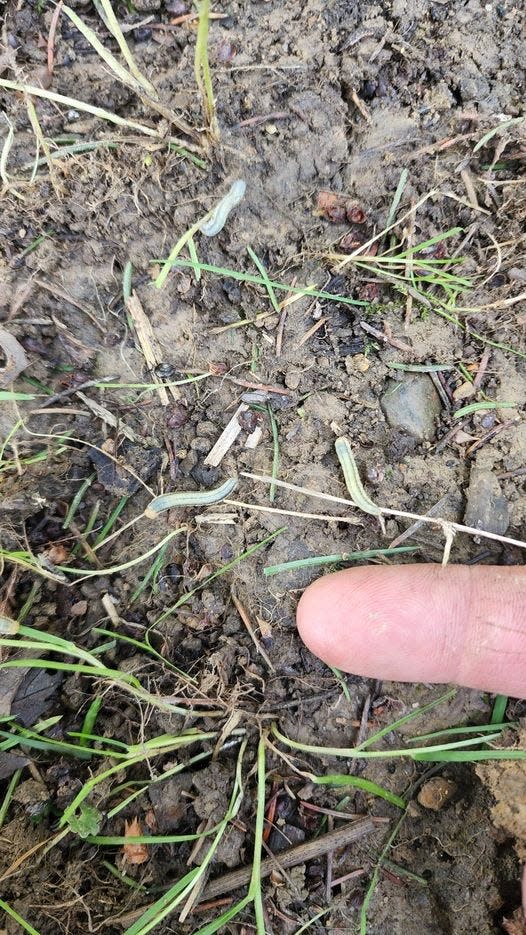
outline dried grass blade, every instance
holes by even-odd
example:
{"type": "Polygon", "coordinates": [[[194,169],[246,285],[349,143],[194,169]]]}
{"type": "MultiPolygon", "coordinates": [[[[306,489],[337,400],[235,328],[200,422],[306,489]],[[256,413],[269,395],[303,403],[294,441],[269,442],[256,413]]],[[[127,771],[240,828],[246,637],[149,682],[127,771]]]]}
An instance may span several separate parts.
{"type": "Polygon", "coordinates": [[[154,99],[159,98],[155,88],[141,72],[134,59],[109,0],[99,0],[101,6],[104,12],[107,26],[118,43],[121,53],[128,65],[130,72],[143,89],[154,99]]]}
{"type": "Polygon", "coordinates": [[[102,43],[94,31],[79,17],[75,11],[68,6],[64,4],[63,11],[90,44],[99,56],[108,66],[115,75],[120,81],[136,90],[138,84],[144,88],[144,78],[139,79],[136,75],[129,72],[102,43]]]}
{"type": "Polygon", "coordinates": [[[35,86],[0,78],[0,87],[7,89],[32,95],[85,112],[89,113],[99,118],[123,127],[131,128],[151,137],[159,139],[160,135],[156,129],[121,117],[109,111],[84,102],[80,100],[35,86]]]}

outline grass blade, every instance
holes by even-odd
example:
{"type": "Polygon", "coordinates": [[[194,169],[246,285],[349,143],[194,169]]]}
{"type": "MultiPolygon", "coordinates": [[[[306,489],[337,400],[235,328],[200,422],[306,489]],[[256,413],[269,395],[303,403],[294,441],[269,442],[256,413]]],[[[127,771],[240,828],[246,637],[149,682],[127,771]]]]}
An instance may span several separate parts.
{"type": "Polygon", "coordinates": [[[39,935],[36,929],[27,922],[7,903],[4,900],[0,899],[0,909],[3,909],[8,916],[21,926],[22,929],[30,935],[39,935]]]}
{"type": "MultiPolygon", "coordinates": [[[[209,272],[238,281],[265,286],[269,284],[273,289],[303,297],[309,297],[320,298],[352,306],[369,307],[369,303],[337,294],[321,291],[309,286],[302,287],[263,278],[263,277],[230,268],[222,267],[204,263],[195,264],[193,261],[176,258],[175,249],[166,261],[160,260],[155,260],[156,263],[163,263],[163,269],[154,284],[159,287],[163,284],[169,270],[164,274],[164,266],[168,265],[173,267],[190,268],[195,269],[196,264],[201,271],[209,272]]],[[[199,224],[196,224],[194,229],[198,230],[199,224]]],[[[180,248],[185,245],[179,241],[180,248]]]]}
{"type": "Polygon", "coordinates": [[[270,301],[274,310],[278,315],[282,313],[272,285],[269,279],[268,274],[263,264],[255,252],[250,246],[247,246],[247,251],[252,259],[262,278],[266,287],[270,301]]]}
{"type": "Polygon", "coordinates": [[[109,0],[99,0],[100,5],[104,11],[106,24],[115,39],[132,75],[138,83],[153,99],[157,99],[158,95],[154,87],[141,72],[134,59],[109,0]]]}
{"type": "MultiPolygon", "coordinates": [[[[137,84],[144,86],[145,79],[140,80],[129,72],[102,43],[95,32],[79,17],[75,11],[65,4],[62,9],[66,15],[86,39],[98,55],[108,66],[119,81],[137,91],[137,84]]],[[[155,93],[151,85],[147,84],[148,93],[155,93]]],[[[100,1],[104,4],[104,0],[100,1]]],[[[111,11],[114,19],[113,11],[111,11]]],[[[124,39],[121,32],[122,39],[124,39]]]]}
{"type": "Polygon", "coordinates": [[[284,572],[306,567],[317,567],[322,565],[337,564],[353,561],[358,561],[407,553],[411,554],[419,550],[419,546],[403,546],[398,548],[388,549],[375,549],[344,553],[335,554],[324,556],[314,556],[309,558],[287,562],[265,567],[262,573],[267,577],[284,572]]]}
{"type": "Polygon", "coordinates": [[[198,28],[195,51],[194,66],[195,79],[202,99],[206,122],[211,136],[214,140],[218,140],[220,136],[216,113],[208,54],[208,42],[210,7],[210,0],[202,0],[199,4],[199,15],[198,28]]]}
{"type": "Polygon", "coordinates": [[[122,117],[107,110],[84,102],[77,99],[35,86],[0,78],[0,87],[42,98],[67,107],[89,113],[99,118],[119,126],[130,128],[150,137],[159,138],[159,133],[156,129],[122,117]]]}

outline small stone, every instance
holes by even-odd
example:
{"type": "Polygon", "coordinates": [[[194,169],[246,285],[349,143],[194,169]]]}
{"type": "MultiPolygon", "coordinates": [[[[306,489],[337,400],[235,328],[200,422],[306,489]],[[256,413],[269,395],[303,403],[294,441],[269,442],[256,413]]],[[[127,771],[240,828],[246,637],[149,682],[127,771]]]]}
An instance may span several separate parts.
{"type": "Polygon", "coordinates": [[[219,469],[216,467],[206,465],[202,462],[199,462],[191,469],[190,474],[194,481],[199,485],[207,488],[213,486],[218,480],[220,473],[219,469]]]}
{"type": "Polygon", "coordinates": [[[284,380],[285,384],[289,389],[296,390],[300,383],[301,377],[301,373],[298,371],[288,371],[285,375],[284,380]]]}
{"type": "Polygon", "coordinates": [[[507,500],[503,495],[498,481],[493,472],[475,467],[471,469],[470,481],[467,493],[467,503],[464,518],[465,525],[499,535],[505,534],[509,524],[509,513],[507,500]]]}
{"type": "Polygon", "coordinates": [[[386,389],[380,401],[382,409],[387,421],[391,427],[420,441],[431,440],[435,437],[435,422],[441,411],[441,403],[437,392],[432,382],[426,374],[416,374],[408,378],[397,380],[387,380],[386,389]]]}
{"type": "Polygon", "coordinates": [[[453,393],[453,398],[457,401],[462,401],[469,398],[474,395],[473,383],[466,381],[461,384],[453,393]]]}
{"type": "Polygon", "coordinates": [[[452,799],[457,790],[457,784],[452,780],[441,777],[435,777],[424,783],[418,794],[418,803],[423,807],[438,812],[452,799]]]}
{"type": "Polygon", "coordinates": [[[359,353],[351,357],[352,365],[353,369],[354,369],[360,373],[365,373],[369,370],[370,366],[370,362],[367,357],[363,354],[359,353]]]}

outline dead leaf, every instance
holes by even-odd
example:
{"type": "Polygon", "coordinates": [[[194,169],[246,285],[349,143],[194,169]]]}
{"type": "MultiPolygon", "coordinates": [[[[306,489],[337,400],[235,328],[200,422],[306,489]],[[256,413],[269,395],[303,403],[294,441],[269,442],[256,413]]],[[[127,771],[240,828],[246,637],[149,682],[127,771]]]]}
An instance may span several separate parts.
{"type": "MultiPolygon", "coordinates": [[[[123,846],[124,861],[130,864],[137,865],[142,864],[148,860],[150,855],[146,844],[130,843],[123,846]]],[[[142,835],[142,829],[138,818],[134,818],[129,822],[125,821],[125,837],[133,837],[142,835]]]]}
{"type": "Polygon", "coordinates": [[[28,758],[12,754],[8,752],[3,752],[0,761],[0,780],[9,778],[16,770],[24,768],[30,762],[28,758]]]}
{"type": "Polygon", "coordinates": [[[60,565],[66,562],[70,559],[70,551],[64,546],[58,543],[51,545],[41,553],[41,556],[53,565],[53,566],[60,565]]]}
{"type": "Polygon", "coordinates": [[[345,197],[340,194],[328,191],[319,191],[317,198],[317,214],[323,217],[333,223],[345,223],[346,219],[346,211],[347,201],[345,197]]]}
{"type": "Polygon", "coordinates": [[[32,726],[46,709],[51,698],[55,693],[62,679],[62,674],[58,672],[52,674],[43,669],[20,670],[25,674],[23,680],[17,690],[12,702],[10,713],[16,717],[17,722],[27,727],[32,726]]]}

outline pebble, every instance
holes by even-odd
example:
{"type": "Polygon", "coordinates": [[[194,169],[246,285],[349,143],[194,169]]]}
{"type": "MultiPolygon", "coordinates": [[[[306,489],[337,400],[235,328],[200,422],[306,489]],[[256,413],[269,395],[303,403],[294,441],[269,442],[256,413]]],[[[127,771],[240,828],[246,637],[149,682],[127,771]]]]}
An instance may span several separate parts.
{"type": "Polygon", "coordinates": [[[457,784],[452,780],[441,777],[434,777],[424,783],[417,796],[419,804],[425,808],[438,812],[452,799],[457,790],[457,784]]]}
{"type": "Polygon", "coordinates": [[[301,377],[301,373],[298,371],[287,371],[284,378],[285,385],[292,390],[296,390],[300,383],[301,377]]]}
{"type": "Polygon", "coordinates": [[[211,487],[218,481],[220,474],[219,468],[205,465],[203,462],[199,462],[190,470],[190,475],[197,484],[206,488],[211,487]]]}
{"type": "Polygon", "coordinates": [[[370,366],[370,360],[363,354],[359,353],[350,358],[351,360],[353,369],[361,373],[365,373],[369,370],[370,366]]]}
{"type": "Polygon", "coordinates": [[[467,502],[464,517],[464,523],[469,526],[499,535],[505,534],[509,524],[509,513],[507,499],[503,496],[499,482],[491,471],[474,466],[471,471],[469,486],[467,492],[467,502]]]}
{"type": "Polygon", "coordinates": [[[441,402],[432,382],[426,374],[417,374],[404,379],[387,381],[386,389],[380,400],[381,406],[387,421],[391,427],[420,441],[431,440],[435,437],[435,422],[441,411],[441,402]]]}

